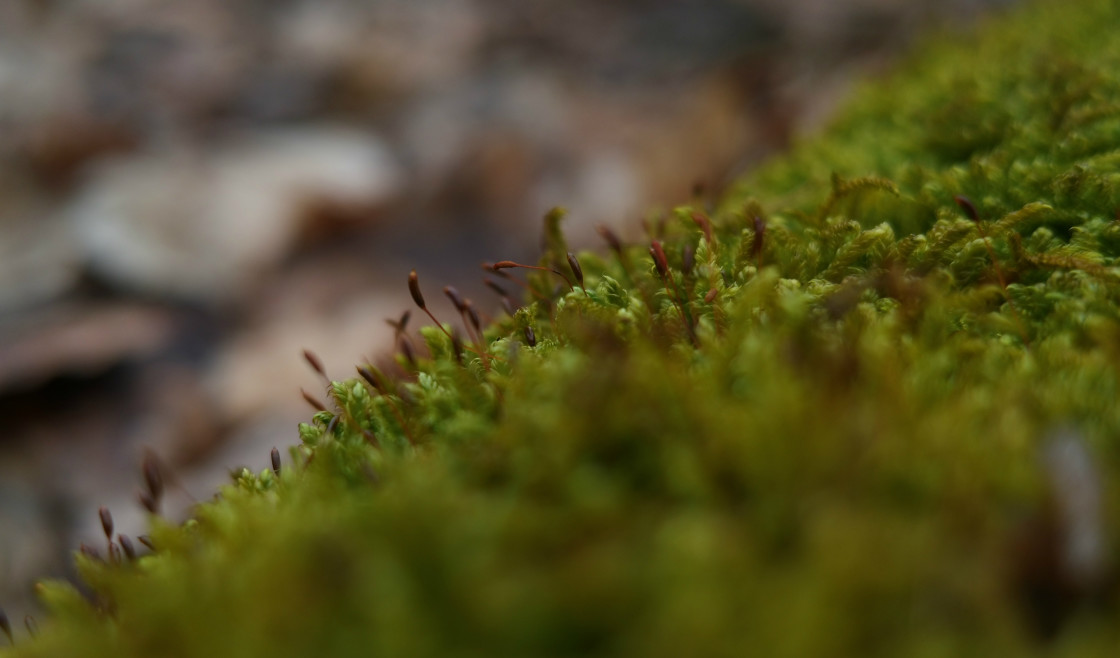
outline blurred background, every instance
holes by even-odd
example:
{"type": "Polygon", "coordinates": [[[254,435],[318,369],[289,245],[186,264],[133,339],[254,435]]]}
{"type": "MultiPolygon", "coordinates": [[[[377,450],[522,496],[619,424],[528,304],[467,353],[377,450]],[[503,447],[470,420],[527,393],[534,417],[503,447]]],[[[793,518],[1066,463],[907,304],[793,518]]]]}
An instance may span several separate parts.
{"type": "Polygon", "coordinates": [[[324,386],[299,356],[305,347],[319,354],[332,378],[349,377],[354,363],[391,349],[392,329],[384,322],[410,307],[406,276],[415,267],[438,315],[455,317],[437,291],[450,282],[493,313],[497,302],[479,286],[481,260],[536,259],[542,213],[559,204],[570,209],[566,230],[575,246],[592,246],[597,222],[634,236],[637,220],[653,209],[689,201],[698,188],[711,197],[734,177],[825,120],[857,79],[882,72],[918,36],[938,26],[963,27],[1007,0],[372,0],[0,0],[0,603],[14,620],[35,609],[31,588],[37,577],[69,575],[70,553],[81,541],[103,547],[96,509],[109,505],[121,533],[143,533],[144,517],[136,501],[141,455],[150,450],[175,476],[169,502],[173,515],[212,493],[239,466],[264,469],[270,448],[296,443],[295,424],[310,417],[299,387],[320,395],[324,386]]]}

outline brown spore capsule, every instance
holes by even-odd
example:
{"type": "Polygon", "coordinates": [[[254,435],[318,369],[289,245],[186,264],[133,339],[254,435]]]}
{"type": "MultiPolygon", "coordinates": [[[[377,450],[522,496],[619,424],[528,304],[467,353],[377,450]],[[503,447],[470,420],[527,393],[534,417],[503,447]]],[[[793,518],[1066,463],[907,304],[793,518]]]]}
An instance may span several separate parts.
{"type": "Polygon", "coordinates": [[[148,491],[142,490],[138,492],[137,497],[138,501],[145,510],[152,514],[158,514],[159,505],[155,498],[154,499],[148,491]]]}
{"type": "Polygon", "coordinates": [[[755,235],[752,245],[752,257],[759,258],[762,252],[766,227],[765,221],[759,215],[754,215],[752,219],[755,235]]]}
{"type": "Polygon", "coordinates": [[[465,309],[465,304],[458,290],[453,286],[444,286],[443,290],[444,294],[448,297],[458,312],[463,313],[465,309]]]}
{"type": "Polygon", "coordinates": [[[965,213],[970,220],[976,222],[980,219],[977,209],[970,199],[962,195],[958,195],[954,197],[954,201],[965,213]]]}
{"type": "Polygon", "coordinates": [[[416,367],[416,355],[410,342],[406,340],[398,340],[399,348],[407,363],[412,367],[416,367]]]}
{"type": "Polygon", "coordinates": [[[281,466],[281,459],[279,451],[276,447],[273,447],[270,453],[270,457],[272,469],[276,476],[280,476],[281,466]]]}
{"type": "Polygon", "coordinates": [[[411,312],[407,310],[397,320],[391,319],[386,319],[385,321],[389,326],[393,328],[396,334],[399,334],[405,331],[409,320],[411,316],[411,312]]]}
{"type": "Polygon", "coordinates": [[[691,274],[695,264],[695,250],[691,245],[687,245],[683,248],[682,255],[682,272],[686,275],[691,274]]]}
{"type": "Polygon", "coordinates": [[[325,378],[327,377],[324,366],[319,358],[312,351],[305,349],[302,352],[303,357],[316,373],[325,378]]]}
{"type": "Polygon", "coordinates": [[[718,289],[713,287],[707,293],[704,298],[705,303],[711,303],[715,300],[718,295],[718,289]]]}
{"type": "Polygon", "coordinates": [[[531,326],[526,326],[523,331],[526,342],[530,347],[535,347],[537,343],[534,331],[531,326]]]}
{"type": "Polygon", "coordinates": [[[301,395],[305,401],[317,411],[322,412],[328,411],[324,404],[306,391],[301,388],[300,391],[301,395]]]}
{"type": "Polygon", "coordinates": [[[668,276],[669,270],[667,259],[661,244],[658,240],[654,240],[650,248],[650,253],[653,258],[655,266],[660,276],[664,278],[668,276]]]}
{"type": "Polygon", "coordinates": [[[134,546],[131,540],[128,536],[122,534],[118,534],[118,541],[126,557],[130,560],[134,560],[137,558],[134,546]]]}
{"type": "Polygon", "coordinates": [[[483,281],[485,285],[493,291],[500,297],[504,297],[508,296],[508,292],[492,279],[486,277],[483,281]]]}
{"type": "Polygon", "coordinates": [[[0,631],[2,631],[8,639],[9,643],[14,646],[14,641],[9,619],[4,611],[0,608],[0,631]]]}
{"type": "Polygon", "coordinates": [[[463,345],[461,336],[457,328],[453,327],[451,333],[451,340],[452,350],[456,359],[459,364],[462,364],[463,360],[463,345]]]}
{"type": "Polygon", "coordinates": [[[693,213],[691,217],[696,224],[701,228],[709,245],[711,245],[713,241],[713,233],[710,219],[706,215],[699,213],[693,213]]]}
{"type": "Polygon", "coordinates": [[[581,265],[573,253],[567,251],[567,260],[570,268],[576,280],[581,288],[584,287],[584,276],[581,265]]]}
{"type": "Polygon", "coordinates": [[[502,270],[503,269],[519,267],[519,266],[516,262],[508,260],[502,260],[504,261],[499,261],[492,264],[491,267],[494,271],[502,270]]]}
{"type": "Polygon", "coordinates": [[[464,307],[468,319],[475,331],[481,336],[482,330],[481,321],[477,311],[469,299],[464,302],[464,307]]]}
{"type": "Polygon", "coordinates": [[[137,538],[138,541],[145,546],[150,550],[154,552],[156,549],[152,541],[149,536],[145,535],[139,535],[137,538]]]}
{"type": "Polygon", "coordinates": [[[607,243],[610,248],[617,253],[621,253],[622,249],[622,243],[618,236],[607,226],[600,224],[595,228],[600,235],[607,243]]]}
{"type": "Polygon", "coordinates": [[[426,304],[419,287],[418,276],[415,270],[412,270],[409,275],[408,285],[410,293],[415,304],[422,309],[426,309],[426,304]]]}
{"type": "Polygon", "coordinates": [[[148,492],[153,500],[158,501],[162,496],[164,487],[162,475],[158,463],[152,454],[145,454],[142,463],[142,473],[148,492]]]}
{"type": "Polygon", "coordinates": [[[111,540],[113,532],[113,519],[107,507],[101,506],[98,511],[100,522],[104,533],[107,539],[111,540]]]}
{"type": "Polygon", "coordinates": [[[360,376],[373,388],[379,393],[384,393],[382,388],[372,371],[365,367],[361,366],[356,366],[356,369],[360,376]]]}

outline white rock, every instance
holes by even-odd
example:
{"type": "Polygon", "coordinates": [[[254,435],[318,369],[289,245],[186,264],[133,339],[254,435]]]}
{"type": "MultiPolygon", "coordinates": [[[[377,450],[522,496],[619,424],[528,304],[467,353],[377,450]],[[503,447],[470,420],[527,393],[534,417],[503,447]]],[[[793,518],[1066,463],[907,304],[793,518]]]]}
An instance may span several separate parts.
{"type": "Polygon", "coordinates": [[[401,186],[401,173],[385,146],[370,134],[331,126],[251,135],[210,152],[181,149],[109,161],[98,167],[68,212],[86,259],[96,271],[126,288],[205,301],[228,298],[287,253],[298,235],[306,204],[315,201],[366,206],[385,202],[401,186]]]}

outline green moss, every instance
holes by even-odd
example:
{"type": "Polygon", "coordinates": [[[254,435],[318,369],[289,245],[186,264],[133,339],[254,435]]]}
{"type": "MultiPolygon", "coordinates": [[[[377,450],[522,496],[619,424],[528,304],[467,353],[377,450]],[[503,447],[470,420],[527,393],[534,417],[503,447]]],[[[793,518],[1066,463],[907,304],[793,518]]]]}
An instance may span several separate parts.
{"type": "MultiPolygon", "coordinates": [[[[45,584],[42,598],[53,611],[37,640],[23,642],[11,656],[461,656],[660,655],[877,656],[1111,655],[1120,642],[1115,582],[1105,566],[1083,573],[1055,558],[1078,532],[1110,536],[1120,503],[1120,268],[1120,39],[1120,6],[1110,0],[1041,4],[970,34],[935,40],[898,75],[867,88],[831,129],[741,182],[709,220],[690,207],[676,210],[656,233],[669,272],[663,277],[646,244],[579,258],[587,287],[553,294],[558,277],[539,271],[528,278],[540,300],[486,329],[484,346],[469,341],[461,363],[449,338],[433,326],[422,331],[430,357],[419,357],[403,381],[353,379],[331,387],[332,409],[306,424],[280,475],[244,473],[184,526],[154,525],[154,552],[124,565],[77,557],[93,602],[64,583],[45,584]],[[1068,462],[1040,456],[1047,444],[1089,454],[1099,475],[1104,518],[1069,503],[1068,462]],[[953,199],[960,194],[976,204],[977,223],[953,199]]],[[[547,264],[570,276],[557,215],[549,218],[547,264]]],[[[1117,565],[1115,543],[1107,543],[1103,562],[1117,565]]]]}

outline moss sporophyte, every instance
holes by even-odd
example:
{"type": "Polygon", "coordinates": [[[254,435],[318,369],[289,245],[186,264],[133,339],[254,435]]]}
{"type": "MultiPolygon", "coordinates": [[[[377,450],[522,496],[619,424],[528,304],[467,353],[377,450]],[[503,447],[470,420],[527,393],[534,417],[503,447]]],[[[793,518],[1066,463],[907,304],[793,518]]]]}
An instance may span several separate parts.
{"type": "Polygon", "coordinates": [[[182,525],[157,516],[166,470],[145,459],[141,500],[152,514],[149,536],[115,540],[108,509],[101,514],[109,556],[89,547],[75,556],[84,588],[53,581],[39,587],[48,615],[34,641],[0,615],[0,631],[16,640],[6,656],[766,656],[1112,656],[1120,642],[1115,524],[1120,499],[1120,81],[1120,3],[1088,0],[1031,5],[983,26],[978,33],[934,39],[891,79],[864,87],[827,131],[741,180],[714,207],[682,206],[648,223],[648,235],[630,245],[604,227],[605,253],[570,251],[558,211],[546,217],[544,254],[538,263],[493,262],[483,272],[507,312],[489,323],[452,285],[444,290],[460,318],[443,324],[427,306],[415,271],[407,278],[412,300],[433,324],[409,331],[407,313],[393,321],[396,366],[358,365],[355,379],[330,383],[313,353],[303,357],[323,379],[326,393],[304,394],[315,413],[282,463],[279,450],[259,474],[244,470],[182,525]]]}

